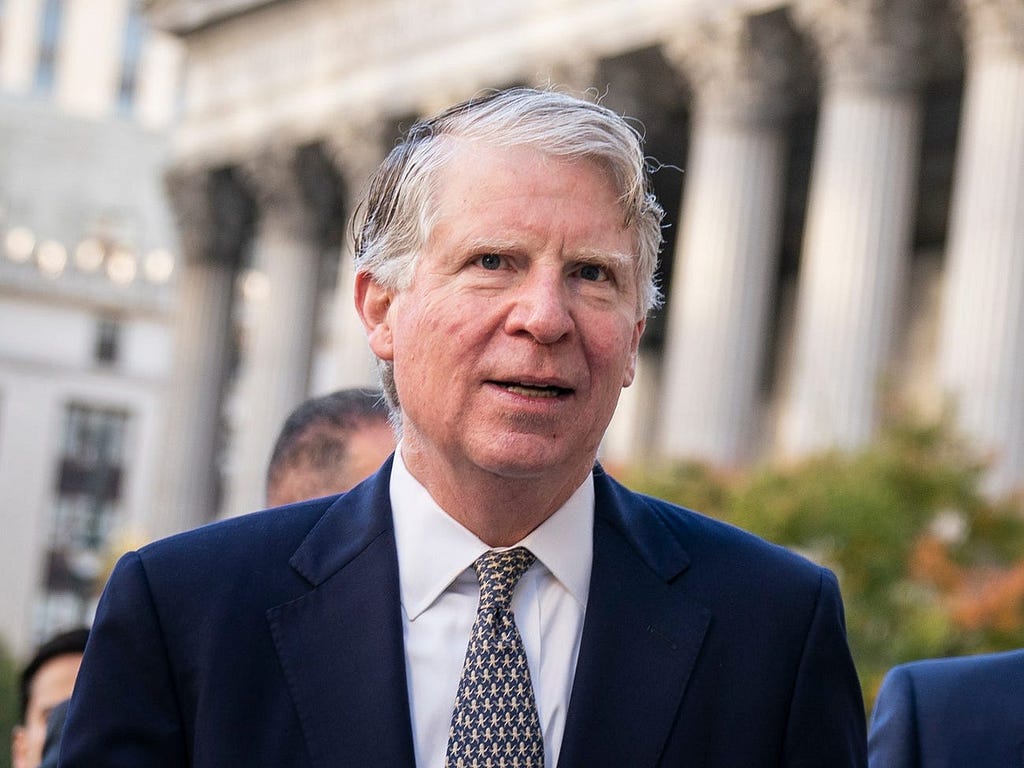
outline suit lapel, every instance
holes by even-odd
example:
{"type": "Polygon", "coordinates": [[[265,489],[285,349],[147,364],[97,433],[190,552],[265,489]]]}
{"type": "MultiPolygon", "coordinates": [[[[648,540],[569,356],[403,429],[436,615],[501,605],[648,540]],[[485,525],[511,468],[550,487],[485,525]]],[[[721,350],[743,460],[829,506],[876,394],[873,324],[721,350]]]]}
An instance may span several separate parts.
{"type": "Polygon", "coordinates": [[[558,767],[572,768],[596,765],[628,765],[634,768],[655,766],[675,720],[685,688],[710,620],[710,610],[684,593],[676,577],[689,566],[689,558],[679,542],[641,498],[613,483],[599,467],[595,472],[595,501],[594,560],[584,629],[558,767]]]}
{"type": "Polygon", "coordinates": [[[307,594],[266,612],[277,651],[314,765],[320,768],[339,765],[414,765],[414,759],[403,646],[398,570],[388,490],[391,462],[370,480],[337,500],[295,553],[290,563],[313,587],[307,594]]]}

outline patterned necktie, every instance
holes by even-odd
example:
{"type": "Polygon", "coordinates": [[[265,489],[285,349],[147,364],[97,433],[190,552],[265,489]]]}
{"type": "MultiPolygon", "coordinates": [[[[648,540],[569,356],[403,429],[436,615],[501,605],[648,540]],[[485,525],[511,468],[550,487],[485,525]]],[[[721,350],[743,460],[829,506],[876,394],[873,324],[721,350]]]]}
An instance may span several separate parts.
{"type": "Polygon", "coordinates": [[[488,551],[472,564],[480,582],[480,602],[468,645],[451,723],[445,768],[544,768],[544,746],[525,651],[509,605],[516,584],[535,558],[527,549],[520,547],[504,551],[488,551]]]}

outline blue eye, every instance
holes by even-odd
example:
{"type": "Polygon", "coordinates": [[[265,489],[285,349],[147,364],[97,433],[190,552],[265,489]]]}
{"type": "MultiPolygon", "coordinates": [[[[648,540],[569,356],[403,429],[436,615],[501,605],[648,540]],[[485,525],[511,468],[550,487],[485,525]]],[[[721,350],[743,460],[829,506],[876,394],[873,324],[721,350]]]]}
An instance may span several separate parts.
{"type": "Polygon", "coordinates": [[[502,264],[502,258],[500,255],[491,253],[480,256],[477,261],[481,267],[487,270],[496,270],[501,268],[502,264]]]}
{"type": "Polygon", "coordinates": [[[585,264],[580,267],[579,272],[580,278],[587,281],[601,281],[606,279],[606,274],[604,269],[599,266],[591,264],[585,264]]]}

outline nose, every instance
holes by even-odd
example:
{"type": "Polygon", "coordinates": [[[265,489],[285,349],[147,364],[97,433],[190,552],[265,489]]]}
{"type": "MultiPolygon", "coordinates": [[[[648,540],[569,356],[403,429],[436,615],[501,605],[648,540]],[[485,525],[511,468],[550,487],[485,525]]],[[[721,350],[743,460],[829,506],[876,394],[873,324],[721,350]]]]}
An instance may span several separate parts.
{"type": "Polygon", "coordinates": [[[574,320],[570,310],[570,297],[561,275],[553,272],[533,273],[520,284],[512,298],[512,304],[506,319],[506,332],[512,335],[527,334],[541,344],[554,344],[569,334],[574,326],[574,320]]]}

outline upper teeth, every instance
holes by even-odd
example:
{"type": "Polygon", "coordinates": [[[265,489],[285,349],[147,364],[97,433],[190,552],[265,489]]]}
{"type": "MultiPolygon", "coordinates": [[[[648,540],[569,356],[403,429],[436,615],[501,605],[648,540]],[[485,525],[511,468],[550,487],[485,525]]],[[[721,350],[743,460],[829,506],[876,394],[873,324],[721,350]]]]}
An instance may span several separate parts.
{"type": "Polygon", "coordinates": [[[553,386],[545,385],[515,384],[509,384],[505,387],[510,391],[520,394],[533,397],[554,397],[558,395],[558,388],[553,386]]]}

